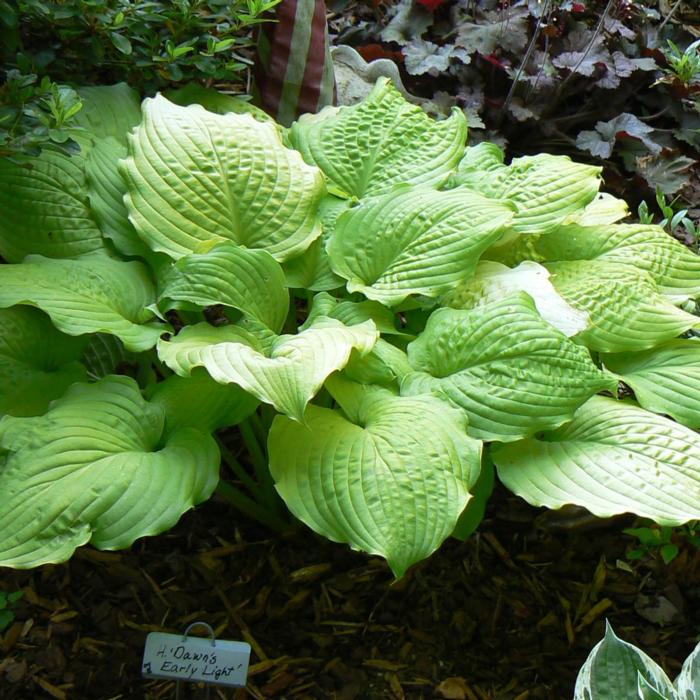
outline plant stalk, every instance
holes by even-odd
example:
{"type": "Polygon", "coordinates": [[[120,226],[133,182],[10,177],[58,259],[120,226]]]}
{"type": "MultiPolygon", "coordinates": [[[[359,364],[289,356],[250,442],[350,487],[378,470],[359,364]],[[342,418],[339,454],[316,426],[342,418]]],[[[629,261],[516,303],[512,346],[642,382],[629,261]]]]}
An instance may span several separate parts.
{"type": "Polygon", "coordinates": [[[269,470],[268,461],[263,449],[255,434],[249,418],[238,425],[239,429],[254,467],[257,479],[262,491],[262,497],[267,507],[273,510],[278,510],[279,499],[269,470]]]}
{"type": "Polygon", "coordinates": [[[217,494],[247,516],[255,520],[276,532],[282,533],[289,529],[289,523],[287,522],[276,513],[270,511],[266,508],[252,500],[230,484],[224,481],[220,481],[216,489],[217,494]]]}

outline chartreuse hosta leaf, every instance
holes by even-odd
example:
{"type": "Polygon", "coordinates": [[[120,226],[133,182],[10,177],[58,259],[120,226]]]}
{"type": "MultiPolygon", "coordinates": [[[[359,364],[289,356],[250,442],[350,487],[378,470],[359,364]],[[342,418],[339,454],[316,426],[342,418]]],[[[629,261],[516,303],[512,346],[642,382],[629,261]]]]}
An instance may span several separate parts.
{"type": "Polygon", "coordinates": [[[32,159],[30,168],[24,167],[5,158],[0,159],[0,254],[8,263],[20,262],[27,254],[39,254],[54,258],[69,258],[100,250],[103,246],[102,234],[89,208],[84,169],[84,157],[80,155],[72,156],[44,149],[40,156],[32,159]]]}
{"type": "Polygon", "coordinates": [[[86,368],[78,361],[87,341],[62,334],[53,326],[48,318],[38,310],[27,307],[19,306],[0,310],[0,415],[4,413],[17,416],[37,415],[45,411],[50,401],[60,396],[72,383],[86,379],[86,368]]]}
{"type": "Polygon", "coordinates": [[[700,323],[700,319],[674,306],[670,300],[659,292],[656,284],[649,274],[630,265],[599,260],[550,263],[546,264],[553,285],[566,302],[577,310],[587,312],[590,318],[589,327],[576,336],[577,341],[596,351],[607,352],[619,352],[643,350],[668,341],[700,323]]]}
{"type": "Polygon", "coordinates": [[[378,331],[384,335],[401,335],[395,324],[395,315],[390,309],[377,302],[369,300],[356,302],[345,300],[339,300],[329,294],[323,292],[315,295],[306,320],[301,328],[311,327],[316,319],[323,316],[334,318],[349,326],[358,324],[368,320],[373,321],[378,331]]]}
{"type": "Polygon", "coordinates": [[[180,107],[160,96],[144,101],[142,122],[129,137],[129,156],[122,164],[129,191],[125,200],[132,222],[141,238],[154,250],[179,258],[192,252],[200,252],[219,242],[230,241],[247,247],[266,249],[279,261],[301,254],[321,232],[317,217],[318,204],[324,192],[323,177],[318,169],[304,163],[299,153],[283,146],[278,132],[272,124],[259,122],[250,115],[210,113],[200,106],[180,107]]]}
{"type": "Polygon", "coordinates": [[[349,200],[327,195],[321,201],[319,208],[319,214],[322,230],[322,234],[299,256],[285,262],[284,267],[288,287],[307,289],[313,291],[324,291],[336,289],[344,285],[344,280],[334,273],[332,269],[326,247],[327,242],[340,215],[346,211],[351,205],[349,200]]]}
{"type": "Polygon", "coordinates": [[[637,400],[644,408],[657,413],[667,414],[686,426],[700,430],[700,341],[687,339],[677,339],[653,349],[637,353],[625,353],[605,355],[601,358],[607,368],[618,375],[621,380],[631,387],[637,400]]]}
{"type": "Polygon", "coordinates": [[[466,420],[461,412],[432,396],[399,397],[387,390],[355,384],[338,378],[328,383],[328,388],[342,407],[343,412],[309,405],[302,425],[282,416],[276,417],[269,436],[270,469],[278,491],[293,514],[315,531],[335,541],[347,543],[354,548],[385,557],[396,577],[401,577],[412,564],[430,555],[451,532],[470,498],[469,490],[479,475],[481,444],[465,434],[466,420]]]}
{"type": "Polygon", "coordinates": [[[203,369],[195,369],[188,378],[173,375],[161,382],[152,385],[147,393],[150,403],[162,407],[165,417],[165,429],[167,434],[184,427],[193,427],[205,433],[210,433],[217,429],[238,424],[253,412],[260,402],[236,385],[218,383],[203,369]]]}
{"type": "Polygon", "coordinates": [[[468,178],[472,174],[478,172],[482,173],[500,170],[503,166],[504,156],[503,150],[496,144],[487,142],[483,142],[473,146],[467,147],[462,158],[458,164],[456,171],[450,179],[449,184],[452,186],[458,186],[461,180],[468,178]]]}
{"type": "Polygon", "coordinates": [[[677,698],[672,684],[662,669],[647,655],[635,646],[618,638],[609,623],[606,623],[606,631],[603,640],[594,647],[578,675],[573,700],[656,700],[676,700],[677,698]]]}
{"type": "Polygon", "coordinates": [[[587,205],[584,209],[571,215],[565,222],[566,224],[574,223],[580,226],[590,227],[599,226],[607,226],[615,223],[629,215],[629,209],[626,202],[608,193],[599,193],[594,200],[587,205]]]}
{"type": "Polygon", "coordinates": [[[508,204],[488,199],[464,189],[440,192],[428,187],[398,187],[390,194],[374,198],[342,215],[339,219],[327,247],[333,270],[347,280],[347,287],[350,292],[360,291],[366,296],[387,305],[396,305],[412,294],[434,297],[455,285],[463,278],[472,274],[481,253],[502,235],[504,227],[511,221],[513,213],[508,204]]]}
{"type": "Polygon", "coordinates": [[[237,309],[258,321],[274,332],[280,331],[286,318],[289,307],[289,294],[285,285],[285,277],[281,267],[267,251],[247,249],[226,241],[205,253],[188,255],[180,259],[166,272],[160,286],[159,305],[163,310],[174,308],[200,308],[220,304],[237,309]]]}
{"type": "Polygon", "coordinates": [[[523,234],[535,234],[546,233],[556,228],[574,213],[582,211],[596,197],[600,184],[600,167],[572,162],[568,157],[543,154],[513,159],[509,166],[491,167],[487,172],[477,169],[466,169],[452,178],[452,184],[467,187],[490,198],[510,200],[518,207],[512,223],[513,230],[523,234]]]}
{"type": "Polygon", "coordinates": [[[349,327],[334,319],[319,318],[311,327],[293,335],[254,334],[237,326],[214,327],[207,324],[198,324],[186,327],[170,341],[159,341],[158,353],[162,361],[181,376],[187,376],[194,367],[203,367],[219,383],[234,383],[262,401],[271,404],[279,411],[298,421],[303,420],[304,410],[309,400],[316,394],[330,374],[346,365],[353,348],[363,354],[370,351],[379,335],[371,321],[349,327]]]}
{"type": "Polygon", "coordinates": [[[79,94],[83,101],[83,107],[73,120],[75,124],[85,129],[97,144],[104,139],[112,138],[125,145],[128,132],[141,121],[140,99],[137,92],[124,83],[119,83],[111,86],[93,86],[79,88],[79,94]]]}
{"type": "Polygon", "coordinates": [[[596,368],[585,348],[576,345],[540,317],[531,298],[521,292],[473,310],[438,309],[430,316],[425,330],[408,348],[408,361],[415,371],[402,377],[401,394],[438,393],[462,408],[469,417],[469,434],[484,440],[512,441],[549,427],[555,427],[570,419],[577,408],[595,393],[604,389],[615,391],[617,380],[596,368]]]}
{"type": "Polygon", "coordinates": [[[585,330],[589,323],[589,316],[587,312],[575,309],[564,301],[549,280],[550,273],[547,269],[535,262],[525,261],[513,269],[494,261],[480,261],[473,276],[465,279],[454,289],[447,293],[440,301],[441,305],[461,309],[471,309],[496,301],[515,291],[523,291],[531,296],[540,315],[549,323],[569,337],[585,330]]]}
{"type": "Polygon", "coordinates": [[[467,130],[466,119],[461,111],[455,109],[448,119],[441,121],[432,120],[418,107],[409,103],[388,80],[380,79],[368,97],[359,105],[337,108],[327,107],[318,114],[303,115],[291,128],[291,139],[294,147],[301,151],[306,161],[317,165],[334,184],[349,196],[362,197],[386,193],[395,185],[401,183],[437,185],[442,183],[456,166],[464,152],[467,130]]]}
{"type": "Polygon", "coordinates": [[[118,168],[119,160],[127,156],[126,145],[113,137],[106,137],[94,143],[87,156],[85,166],[90,207],[93,215],[104,235],[111,240],[118,251],[128,256],[140,256],[146,258],[152,254],[150,250],[138,236],[128,217],[128,213],[123,200],[126,190],[126,184],[118,168]]]}
{"type": "Polygon", "coordinates": [[[138,352],[154,347],[159,336],[168,328],[159,323],[149,323],[154,315],[145,308],[155,301],[155,293],[146,268],[139,262],[120,262],[101,255],[85,257],[78,260],[58,260],[31,255],[22,264],[0,265],[0,308],[20,304],[38,307],[48,314],[56,327],[69,335],[103,332],[118,336],[129,350],[138,352]]]}
{"type": "Polygon", "coordinates": [[[631,265],[650,274],[663,294],[682,298],[700,296],[700,258],[665,232],[660,226],[648,225],[613,225],[586,227],[573,225],[562,227],[557,231],[538,239],[534,246],[534,255],[541,261],[555,262],[560,261],[595,260],[622,265],[631,265]]]}
{"type": "Polygon", "coordinates": [[[101,549],[127,548],[138,537],[157,534],[173,526],[185,511],[210,496],[218,481],[219,453],[213,438],[192,428],[175,429],[163,440],[164,411],[143,399],[135,382],[131,378],[112,376],[93,384],[76,384],[52,404],[46,415],[29,418],[4,417],[0,423],[0,536],[0,565],[25,568],[67,560],[77,547],[88,542],[101,549]]]}
{"type": "Polygon", "coordinates": [[[601,518],[629,511],[661,524],[674,525],[700,518],[700,435],[682,425],[632,404],[598,396],[591,399],[577,411],[572,422],[545,435],[492,449],[500,478],[508,488],[532,504],[556,509],[570,503],[582,506],[601,518]]]}
{"type": "Polygon", "coordinates": [[[136,356],[126,351],[120,340],[115,336],[103,333],[96,333],[88,336],[86,347],[81,359],[87,370],[89,378],[95,380],[117,372],[120,365],[127,363],[136,356]]]}
{"type": "MultiPolygon", "coordinates": [[[[105,214],[103,207],[96,212],[90,207],[85,170],[101,168],[106,181],[100,186],[108,188],[115,177],[116,161],[106,164],[104,159],[113,153],[112,145],[102,144],[103,139],[124,143],[127,131],[140,121],[138,95],[124,83],[113,86],[81,88],[83,107],[73,119],[79,128],[72,134],[82,147],[80,155],[71,156],[46,149],[31,161],[31,168],[24,167],[0,157],[0,254],[7,262],[20,262],[27,254],[39,254],[54,258],[72,258],[101,249],[103,244],[100,228],[105,214]],[[91,152],[96,142],[101,153],[91,158],[91,152]]],[[[113,229],[108,226],[105,232],[110,235],[113,229]]]]}
{"type": "Polygon", "coordinates": [[[249,114],[260,121],[272,123],[282,134],[286,129],[276,123],[274,119],[264,111],[247,100],[239,97],[219,92],[214,89],[204,87],[196,83],[190,83],[180,88],[167,90],[163,93],[171,102],[183,106],[198,104],[211,112],[218,114],[236,113],[241,114],[249,114]]]}

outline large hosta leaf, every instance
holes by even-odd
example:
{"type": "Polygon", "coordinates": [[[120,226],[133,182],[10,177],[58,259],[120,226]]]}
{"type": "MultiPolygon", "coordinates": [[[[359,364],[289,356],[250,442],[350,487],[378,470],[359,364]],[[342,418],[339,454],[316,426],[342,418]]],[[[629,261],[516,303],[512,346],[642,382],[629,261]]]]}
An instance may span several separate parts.
{"type": "Polygon", "coordinates": [[[199,104],[209,111],[218,114],[224,114],[232,112],[240,114],[250,114],[260,121],[271,122],[282,131],[282,127],[277,126],[273,118],[261,109],[255,106],[249,101],[240,97],[223,93],[211,88],[206,88],[197,83],[190,83],[180,88],[165,91],[165,95],[171,102],[183,106],[194,104],[199,104]]]}
{"type": "Polygon", "coordinates": [[[388,305],[398,304],[412,293],[435,297],[455,285],[463,278],[472,274],[481,253],[502,235],[503,227],[510,222],[513,212],[509,206],[462,189],[440,192],[428,187],[398,187],[390,194],[375,198],[341,216],[329,241],[328,250],[333,270],[347,280],[347,289],[352,292],[359,291],[368,297],[388,305]]]}
{"type": "Polygon", "coordinates": [[[314,325],[296,335],[268,336],[262,339],[238,326],[214,327],[204,323],[186,327],[170,341],[160,341],[158,345],[159,356],[169,367],[182,376],[187,376],[194,367],[204,367],[215,380],[221,383],[234,383],[262,401],[271,404],[279,411],[297,420],[303,420],[304,410],[309,400],[316,394],[330,374],[346,365],[353,349],[363,353],[369,352],[374,344],[378,334],[372,321],[349,327],[334,319],[319,318],[314,325]]]}
{"type": "Polygon", "coordinates": [[[284,269],[287,280],[287,285],[292,288],[300,288],[315,291],[324,291],[336,289],[344,285],[344,280],[334,273],[332,269],[326,247],[327,242],[334,229],[337,220],[350,206],[349,200],[329,195],[322,199],[319,208],[319,215],[323,233],[299,256],[284,262],[284,269]]]}
{"type": "Polygon", "coordinates": [[[700,323],[700,319],[674,306],[669,299],[660,293],[656,284],[649,274],[630,265],[600,260],[551,263],[545,264],[551,275],[551,282],[568,304],[577,309],[588,313],[590,320],[589,327],[576,336],[577,340],[593,350],[605,352],[621,352],[647,349],[671,339],[700,323]]]}
{"type": "Polygon", "coordinates": [[[469,434],[485,440],[511,441],[549,427],[555,427],[570,419],[577,408],[596,392],[604,389],[615,390],[616,380],[597,369],[585,349],[574,344],[540,317],[531,298],[522,292],[473,310],[438,309],[430,316],[425,331],[408,348],[408,358],[415,372],[404,376],[401,386],[403,394],[437,392],[462,408],[469,417],[469,434]]]}
{"type": "Polygon", "coordinates": [[[320,293],[315,295],[306,320],[301,328],[311,327],[316,319],[324,316],[336,319],[349,326],[358,324],[371,319],[382,335],[401,335],[396,326],[396,319],[394,313],[388,308],[377,302],[369,300],[356,302],[345,300],[339,300],[326,293],[320,293]]]}
{"type": "Polygon", "coordinates": [[[503,166],[504,156],[504,152],[497,144],[488,142],[483,142],[474,146],[470,146],[465,149],[464,155],[458,164],[456,172],[455,172],[448,183],[452,186],[458,186],[462,180],[468,180],[475,172],[483,172],[499,171],[503,166]]]}
{"type": "Polygon", "coordinates": [[[93,215],[104,235],[111,239],[117,250],[125,255],[147,257],[152,254],[150,250],[138,236],[128,217],[128,213],[123,200],[126,190],[126,184],[118,168],[118,161],[127,155],[126,144],[118,141],[113,137],[105,137],[94,144],[87,156],[85,167],[90,205],[93,215]]]}
{"type": "Polygon", "coordinates": [[[430,555],[452,531],[470,496],[468,491],[478,478],[481,444],[465,435],[466,420],[461,412],[431,396],[399,397],[386,390],[343,383],[338,396],[339,379],[330,387],[346,414],[312,405],[306,409],[303,425],[278,415],[273,424],[268,441],[271,471],[278,491],[292,512],[315,531],[331,539],[385,558],[398,578],[414,563],[430,555]]]}
{"type": "Polygon", "coordinates": [[[71,337],[60,333],[40,311],[27,307],[19,306],[0,310],[0,414],[6,413],[17,416],[29,416],[43,413],[51,400],[61,396],[70,384],[86,379],[86,369],[79,361],[86,340],[71,337]]]}
{"type": "Polygon", "coordinates": [[[540,437],[494,448],[493,455],[501,479],[509,489],[532,504],[556,509],[570,503],[582,506],[601,518],[629,511],[667,525],[677,525],[700,517],[700,436],[695,432],[671,420],[630,404],[603,397],[594,397],[578,410],[572,422],[540,437]]]}
{"type": "Polygon", "coordinates": [[[0,255],[8,262],[19,262],[27,255],[33,253],[55,258],[75,257],[101,249],[103,245],[102,234],[89,208],[83,156],[72,156],[44,149],[40,156],[32,159],[31,167],[21,166],[4,157],[0,159],[0,255]]]}
{"type": "Polygon", "coordinates": [[[125,200],[133,223],[142,239],[153,249],[177,258],[228,240],[247,247],[267,249],[278,261],[300,254],[321,233],[316,211],[324,189],[323,179],[319,170],[304,163],[299,153],[284,147],[273,124],[259,122],[249,115],[211,113],[199,106],[180,107],[159,96],[144,102],[142,123],[129,138],[130,157],[122,161],[129,192],[125,200]]]}
{"type": "Polygon", "coordinates": [[[594,260],[631,265],[650,274],[663,294],[680,297],[700,296],[700,258],[665,232],[660,226],[646,225],[611,225],[586,227],[573,225],[563,227],[549,235],[540,237],[534,245],[534,254],[538,260],[552,262],[561,261],[594,260]]]}
{"type": "Polygon", "coordinates": [[[217,383],[204,369],[196,369],[187,377],[173,375],[165,380],[151,386],[147,396],[152,404],[162,407],[165,415],[165,430],[167,434],[184,427],[193,427],[205,433],[210,433],[217,429],[238,424],[253,412],[260,402],[236,385],[217,383]]]}
{"type": "Polygon", "coordinates": [[[580,226],[590,227],[599,226],[607,226],[627,217],[629,214],[629,209],[626,202],[608,193],[599,193],[596,198],[585,207],[582,211],[572,214],[564,223],[574,223],[580,226]]]}
{"type": "Polygon", "coordinates": [[[220,304],[237,309],[250,316],[275,332],[280,331],[286,318],[289,306],[289,294],[285,285],[285,277],[281,267],[267,251],[251,250],[227,242],[219,245],[206,253],[189,255],[177,261],[165,275],[160,289],[159,304],[163,309],[195,306],[200,308],[220,304]]]}
{"type": "Polygon", "coordinates": [[[209,497],[218,482],[219,454],[213,438],[191,428],[173,431],[163,443],[163,410],[144,401],[135,382],[129,378],[113,376],[91,385],[75,384],[53,404],[46,415],[32,418],[4,417],[0,423],[0,492],[0,565],[25,568],[67,560],[77,547],[89,542],[101,549],[127,548],[137,538],[158,533],[171,527],[187,509],[209,497]]]}
{"type": "Polygon", "coordinates": [[[672,684],[662,669],[647,655],[635,646],[618,638],[609,623],[606,623],[605,638],[594,647],[578,675],[573,700],[629,700],[650,699],[675,700],[676,696],[672,684]]]}
{"type": "Polygon", "coordinates": [[[490,198],[506,199],[518,206],[512,225],[514,230],[523,234],[546,233],[554,229],[574,213],[582,211],[596,197],[600,184],[600,167],[574,162],[567,157],[542,154],[513,159],[511,165],[498,168],[490,167],[487,174],[482,170],[466,168],[452,179],[453,184],[465,186],[490,198]]]}
{"type": "Polygon", "coordinates": [[[316,115],[304,115],[291,127],[292,144],[302,152],[306,161],[318,165],[332,182],[348,195],[359,197],[384,193],[399,183],[436,185],[444,181],[462,157],[467,133],[467,122],[461,111],[455,109],[449,119],[437,122],[429,117],[418,107],[407,102],[394,86],[385,79],[380,79],[368,97],[361,104],[339,108],[326,108],[316,115]]]}
{"type": "Polygon", "coordinates": [[[159,336],[166,328],[160,324],[148,323],[154,315],[145,308],[155,301],[155,293],[146,268],[139,262],[121,262],[99,255],[73,260],[56,260],[39,256],[29,256],[24,263],[12,265],[0,265],[0,308],[21,304],[38,307],[48,314],[57,328],[70,335],[101,332],[110,333],[119,337],[128,349],[138,352],[154,346],[159,336]]]}
{"type": "MultiPolygon", "coordinates": [[[[100,227],[109,215],[102,206],[96,214],[90,209],[86,171],[90,168],[102,170],[103,178],[100,188],[111,188],[116,177],[116,162],[104,162],[114,149],[112,144],[101,144],[104,139],[120,144],[125,142],[127,131],[140,121],[138,94],[122,82],[114,86],[88,87],[79,90],[84,105],[73,120],[79,128],[72,134],[82,147],[80,155],[72,156],[46,149],[26,167],[18,165],[5,158],[0,158],[0,253],[8,262],[20,262],[27,254],[39,254],[54,258],[72,258],[101,249],[103,245],[100,227]],[[96,156],[90,156],[96,142],[100,151],[96,156]],[[96,160],[89,166],[92,157],[96,160]]],[[[112,236],[114,222],[111,218],[104,233],[112,236]]],[[[113,209],[119,205],[112,200],[110,205],[113,209]]]]}
{"type": "Polygon", "coordinates": [[[512,292],[523,291],[531,296],[540,315],[549,323],[569,337],[577,334],[588,326],[589,318],[588,313],[575,309],[564,301],[549,280],[549,271],[537,263],[526,260],[513,269],[494,261],[481,261],[477,266],[474,276],[463,280],[457,287],[446,294],[440,301],[441,305],[461,309],[470,309],[497,301],[512,292]]]}
{"type": "Polygon", "coordinates": [[[127,133],[141,121],[140,101],[138,93],[125,83],[119,83],[111,86],[99,86],[81,87],[78,92],[83,101],[83,107],[76,116],[74,123],[86,130],[96,143],[107,138],[113,138],[122,144],[126,143],[127,133]]]}
{"type": "Polygon", "coordinates": [[[634,390],[636,399],[644,408],[657,413],[667,414],[687,426],[696,429],[700,429],[700,341],[694,340],[678,339],[644,352],[606,355],[602,357],[604,364],[634,390]]]}

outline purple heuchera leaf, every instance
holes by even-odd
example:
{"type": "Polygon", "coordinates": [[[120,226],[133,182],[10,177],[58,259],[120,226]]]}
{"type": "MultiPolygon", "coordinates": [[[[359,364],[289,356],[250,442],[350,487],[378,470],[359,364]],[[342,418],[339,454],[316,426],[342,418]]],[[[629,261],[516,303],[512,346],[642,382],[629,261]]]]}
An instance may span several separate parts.
{"type": "Polygon", "coordinates": [[[594,131],[587,130],[579,133],[576,140],[576,144],[579,149],[588,151],[595,156],[606,158],[610,157],[615,141],[621,136],[634,138],[642,142],[652,154],[658,154],[662,150],[661,146],[651,139],[648,134],[654,130],[631,113],[623,113],[608,122],[597,121],[594,131]]]}

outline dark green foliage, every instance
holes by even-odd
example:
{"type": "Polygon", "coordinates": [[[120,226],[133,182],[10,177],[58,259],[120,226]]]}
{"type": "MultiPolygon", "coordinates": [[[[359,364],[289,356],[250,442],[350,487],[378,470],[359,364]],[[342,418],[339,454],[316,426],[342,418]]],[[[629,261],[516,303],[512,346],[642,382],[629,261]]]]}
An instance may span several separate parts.
{"type": "Polygon", "coordinates": [[[177,0],[170,2],[115,0],[23,0],[13,3],[0,0],[0,155],[18,158],[35,155],[44,144],[70,151],[77,148],[64,128],[81,107],[76,93],[60,84],[108,84],[123,81],[133,86],[142,94],[151,94],[159,89],[187,82],[223,83],[231,92],[246,92],[246,71],[251,62],[252,29],[279,0],[177,0]]]}
{"type": "Polygon", "coordinates": [[[206,79],[234,82],[246,65],[246,58],[236,51],[250,44],[249,28],[262,21],[261,15],[276,4],[276,0],[178,0],[171,2],[112,0],[69,0],[62,2],[35,0],[20,0],[14,13],[9,4],[0,19],[5,23],[8,36],[3,61],[26,72],[48,73],[56,80],[69,80],[84,84],[125,81],[147,92],[175,82],[206,79]]]}

